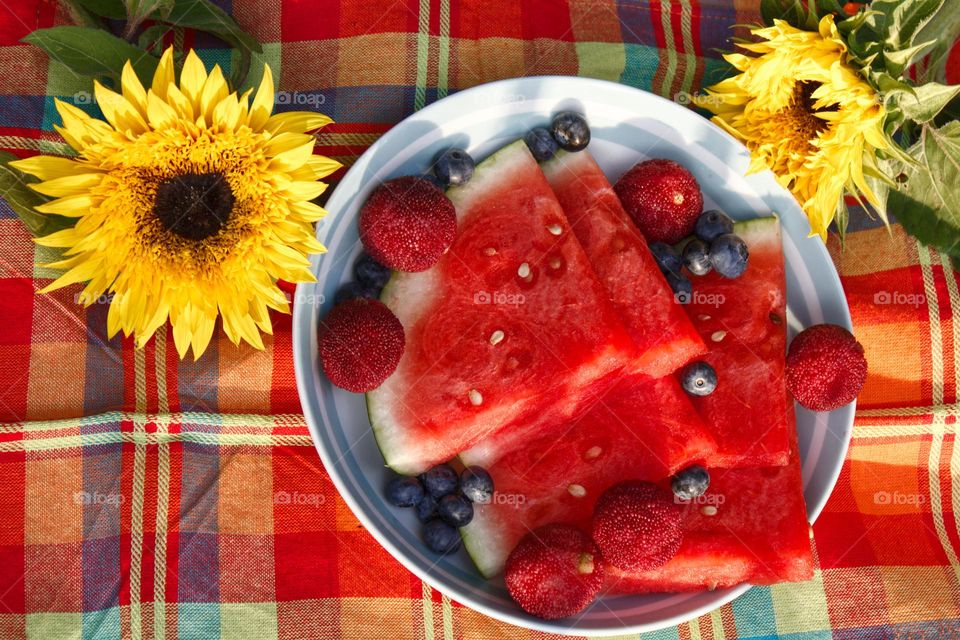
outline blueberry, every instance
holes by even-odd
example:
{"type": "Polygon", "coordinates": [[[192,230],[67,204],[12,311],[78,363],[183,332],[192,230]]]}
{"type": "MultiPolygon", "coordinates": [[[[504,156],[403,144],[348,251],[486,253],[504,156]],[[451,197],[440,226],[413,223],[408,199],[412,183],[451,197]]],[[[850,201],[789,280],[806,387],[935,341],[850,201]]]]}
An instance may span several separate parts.
{"type": "Polygon", "coordinates": [[[460,479],[461,493],[474,503],[484,504],[489,503],[492,499],[494,488],[493,480],[489,473],[481,467],[477,466],[471,466],[463,471],[460,479]]]}
{"type": "Polygon", "coordinates": [[[474,512],[473,505],[465,496],[455,494],[445,496],[438,501],[438,511],[440,518],[452,526],[459,527],[467,526],[473,518],[474,512]]]}
{"type": "Polygon", "coordinates": [[[683,263],[692,274],[698,276],[703,276],[710,272],[712,268],[709,255],[709,247],[707,243],[697,238],[693,238],[687,243],[683,250],[683,263]]]}
{"type": "Polygon", "coordinates": [[[379,298],[379,291],[375,289],[356,281],[350,281],[341,287],[337,292],[334,300],[335,304],[339,304],[344,301],[358,298],[375,299],[379,298]]]}
{"type": "Polygon", "coordinates": [[[705,362],[701,361],[695,361],[685,366],[681,371],[681,383],[684,389],[688,394],[696,396],[705,396],[709,395],[716,389],[718,382],[716,373],[712,366],[705,362]]]}
{"type": "Polygon", "coordinates": [[[433,467],[424,473],[421,478],[426,491],[435,498],[439,498],[456,492],[458,487],[458,476],[456,471],[448,464],[441,464],[433,467]]]}
{"type": "Polygon", "coordinates": [[[545,127],[538,127],[529,131],[524,137],[525,142],[535,159],[540,162],[548,160],[553,157],[559,147],[550,130],[545,127]]]}
{"type": "Polygon", "coordinates": [[[673,272],[668,272],[665,274],[668,283],[673,291],[675,301],[680,304],[688,304],[692,298],[693,289],[691,281],[683,275],[679,275],[673,272]]]}
{"type": "Polygon", "coordinates": [[[403,476],[395,476],[387,484],[385,493],[387,501],[394,506],[399,507],[412,507],[420,503],[424,496],[424,489],[419,479],[415,477],[403,476]]]}
{"type": "Polygon", "coordinates": [[[421,501],[417,504],[415,509],[417,517],[421,522],[426,523],[437,516],[437,509],[438,503],[436,499],[428,493],[425,493],[421,501]]]}
{"type": "Polygon", "coordinates": [[[591,138],[590,129],[584,117],[577,113],[570,111],[564,111],[556,114],[553,119],[551,125],[552,134],[559,146],[568,151],[579,151],[586,148],[591,138]]]}
{"type": "Polygon", "coordinates": [[[456,551],[459,547],[461,543],[461,539],[457,529],[440,519],[435,519],[426,523],[423,532],[423,538],[428,548],[435,552],[444,554],[456,551]]]}
{"type": "Polygon", "coordinates": [[[720,235],[732,233],[734,226],[733,220],[725,214],[718,210],[708,210],[700,215],[695,223],[694,232],[697,237],[702,240],[709,243],[720,235]]]}
{"type": "Polygon", "coordinates": [[[462,185],[469,181],[473,174],[475,166],[474,160],[465,150],[458,148],[452,148],[441,153],[434,162],[433,172],[443,185],[462,185]]]}
{"type": "Polygon", "coordinates": [[[710,476],[708,472],[704,467],[697,465],[693,465],[679,472],[672,477],[671,482],[672,491],[676,497],[682,500],[691,500],[704,494],[708,488],[710,483],[710,476]]]}
{"type": "Polygon", "coordinates": [[[710,259],[714,269],[722,276],[729,278],[736,278],[742,275],[746,269],[749,255],[746,243],[738,236],[731,234],[724,234],[714,239],[710,248],[710,259]]]}
{"type": "Polygon", "coordinates": [[[683,263],[680,254],[669,244],[662,242],[655,242],[648,245],[661,270],[665,273],[671,272],[675,274],[679,274],[683,263]]]}
{"type": "Polygon", "coordinates": [[[367,254],[363,254],[354,265],[354,274],[357,281],[371,289],[382,290],[391,277],[391,270],[383,265],[379,263],[367,254]]]}

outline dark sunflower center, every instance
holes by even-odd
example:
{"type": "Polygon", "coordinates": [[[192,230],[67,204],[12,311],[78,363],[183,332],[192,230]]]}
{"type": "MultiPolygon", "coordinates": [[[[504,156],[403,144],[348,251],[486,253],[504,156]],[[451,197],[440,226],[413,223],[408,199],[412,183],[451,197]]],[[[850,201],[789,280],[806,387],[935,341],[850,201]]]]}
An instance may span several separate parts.
{"type": "Polygon", "coordinates": [[[806,133],[811,133],[813,138],[829,126],[828,122],[816,116],[817,113],[832,112],[839,110],[839,106],[834,103],[818,109],[814,108],[815,101],[812,95],[822,84],[814,81],[801,81],[795,86],[792,107],[796,115],[798,122],[806,133]]]}
{"type": "Polygon", "coordinates": [[[188,240],[200,241],[218,233],[228,220],[234,205],[235,197],[229,185],[222,174],[213,172],[200,174],[190,173],[165,179],[158,185],[154,205],[154,212],[166,229],[188,240]]]}

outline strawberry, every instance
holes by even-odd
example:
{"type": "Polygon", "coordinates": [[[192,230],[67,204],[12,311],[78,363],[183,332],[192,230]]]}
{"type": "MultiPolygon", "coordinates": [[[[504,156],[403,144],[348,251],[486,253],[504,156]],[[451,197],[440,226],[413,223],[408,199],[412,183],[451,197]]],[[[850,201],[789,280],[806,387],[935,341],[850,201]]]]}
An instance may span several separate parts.
{"type": "Polygon", "coordinates": [[[821,324],[807,328],[795,337],[790,345],[786,361],[786,375],[787,387],[801,405],[815,411],[831,411],[847,404],[856,398],[863,386],[867,373],[867,363],[862,346],[851,333],[842,327],[830,324],[821,324]]]}
{"type": "Polygon", "coordinates": [[[576,527],[563,524],[548,524],[529,533],[516,545],[506,561],[505,579],[510,595],[524,611],[544,619],[557,619],[571,616],[585,609],[595,598],[603,584],[603,562],[599,551],[590,537],[576,527]]]}
{"type": "Polygon", "coordinates": [[[675,555],[682,541],[681,510],[668,493],[652,483],[641,481],[624,481],[612,487],[599,496],[594,509],[593,536],[607,563],[625,571],[636,571],[652,569],[663,565],[675,555]]]}
{"type": "Polygon", "coordinates": [[[678,163],[664,159],[654,159],[638,163],[619,179],[614,188],[624,208],[649,242],[665,242],[673,245],[693,232],[694,225],[703,208],[703,198],[697,181],[689,171],[678,163]]]}
{"type": "Polygon", "coordinates": [[[411,175],[386,181],[373,192],[361,210],[359,220],[360,237],[367,251],[374,260],[392,269],[403,271],[423,271],[435,264],[452,243],[456,233],[456,213],[452,203],[441,190],[426,180],[411,175]]]}
{"type": "Polygon", "coordinates": [[[405,337],[403,326],[390,309],[379,301],[357,298],[340,303],[320,322],[318,348],[323,369],[330,381],[338,387],[357,393],[369,391],[379,386],[396,368],[404,351],[405,337]]]}

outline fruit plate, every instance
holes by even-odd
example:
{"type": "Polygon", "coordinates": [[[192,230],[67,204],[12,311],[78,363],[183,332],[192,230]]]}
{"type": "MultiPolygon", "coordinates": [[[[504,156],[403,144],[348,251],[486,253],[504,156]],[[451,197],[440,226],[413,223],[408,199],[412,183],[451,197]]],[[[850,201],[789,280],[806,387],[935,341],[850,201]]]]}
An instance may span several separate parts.
{"type": "MultiPolygon", "coordinates": [[[[691,110],[646,92],[605,81],[571,77],[535,77],[495,82],[453,94],[408,117],[373,144],[346,173],[326,205],[331,214],[318,228],[318,237],[330,251],[311,260],[318,283],[298,286],[293,319],[293,348],[299,396],[315,445],[338,491],[371,534],[410,571],[449,597],[495,618],[527,628],[556,633],[600,636],[644,632],[682,623],[729,602],[746,591],[749,585],[710,592],[632,596],[604,596],[576,618],[548,622],[525,614],[511,601],[502,580],[483,580],[464,551],[442,558],[427,550],[419,538],[420,525],[412,511],[393,508],[383,498],[383,488],[389,473],[370,429],[363,396],[332,387],[321,371],[317,353],[317,321],[332,307],[335,291],[352,277],[351,267],[361,250],[356,222],[359,209],[373,188],[391,177],[426,173],[439,150],[455,146],[466,148],[478,161],[533,128],[548,123],[552,113],[566,108],[584,113],[592,129],[590,150],[612,182],[637,161],[653,157],[671,158],[687,167],[699,181],[705,195],[705,208],[719,208],[739,219],[778,213],[782,221],[788,295],[788,321],[791,338],[802,327],[827,321],[850,328],[850,317],[838,275],[821,240],[808,237],[809,226],[795,199],[767,172],[745,176],[750,154],[738,141],[691,110]]],[[[817,518],[834,486],[849,442],[855,406],[850,405],[829,413],[812,413],[798,407],[797,420],[803,466],[804,490],[811,522],[817,518]]]]}

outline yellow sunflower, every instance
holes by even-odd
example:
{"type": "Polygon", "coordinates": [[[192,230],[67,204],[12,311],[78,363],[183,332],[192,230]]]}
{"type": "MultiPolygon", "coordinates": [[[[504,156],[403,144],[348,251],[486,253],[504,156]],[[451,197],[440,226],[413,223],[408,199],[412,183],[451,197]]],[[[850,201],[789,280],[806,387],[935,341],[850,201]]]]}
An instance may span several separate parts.
{"type": "Polygon", "coordinates": [[[87,307],[104,294],[112,293],[107,322],[109,335],[134,334],[139,348],[169,319],[180,358],[192,347],[195,359],[205,351],[220,315],[225,334],[236,345],[241,339],[258,348],[264,348],[260,332],[272,332],[268,309],[289,312],[287,299],[276,283],[278,279],[294,282],[313,281],[307,254],[326,251],[314,236],[313,224],[327,213],[312,202],[327,186],[318,181],[341,166],[334,160],[313,154],[315,138],[307,133],[331,122],[327,116],[310,112],[271,113],[274,102],[273,76],[267,65],[256,95],[231,93],[218,65],[208,73],[193,50],[186,57],[178,85],[175,80],[172,48],[164,51],[150,88],[145,89],[128,62],[123,69],[119,94],[95,82],[95,96],[106,121],[101,121],[62,101],[55,102],[64,124],[56,129],[78,154],[76,158],[37,156],[11,164],[43,181],[31,186],[54,199],[36,209],[42,213],[76,217],[76,226],[36,239],[39,244],[63,249],[63,259],[48,265],[66,272],[43,291],[86,281],[80,299],[87,307]]]}
{"type": "Polygon", "coordinates": [[[771,168],[781,184],[795,195],[810,221],[811,233],[824,239],[846,192],[876,205],[877,199],[864,178],[864,165],[872,172],[877,171],[876,150],[889,148],[883,130],[885,111],[877,93],[846,61],[847,47],[839,35],[832,14],[821,18],[818,32],[802,31],[778,19],[772,27],[753,30],[761,41],[737,46],[757,55],[729,54],[724,58],[741,73],[712,86],[695,102],[714,113],[713,121],[744,142],[752,153],[750,172],[771,168]]]}

